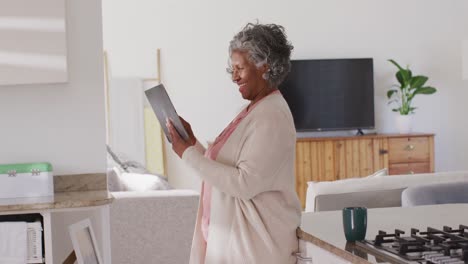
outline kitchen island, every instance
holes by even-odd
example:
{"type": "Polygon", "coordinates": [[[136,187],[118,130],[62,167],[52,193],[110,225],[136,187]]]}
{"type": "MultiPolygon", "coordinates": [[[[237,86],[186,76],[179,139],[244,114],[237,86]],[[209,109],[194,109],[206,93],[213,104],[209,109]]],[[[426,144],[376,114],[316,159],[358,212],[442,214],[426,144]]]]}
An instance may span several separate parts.
{"type": "MultiPolygon", "coordinates": [[[[392,261],[384,261],[380,254],[376,254],[361,247],[353,243],[347,243],[343,232],[341,211],[314,212],[303,213],[301,226],[297,231],[298,236],[301,240],[300,249],[303,260],[298,262],[299,264],[306,263],[334,264],[347,263],[400,263],[392,261]]],[[[447,204],[445,205],[435,205],[401,208],[403,207],[368,209],[368,222],[367,227],[366,240],[374,240],[380,229],[389,233],[394,233],[396,228],[405,232],[404,236],[411,236],[411,228],[416,228],[422,231],[426,231],[427,227],[431,227],[443,230],[443,226],[447,226],[457,229],[461,224],[468,225],[468,204],[447,204]]],[[[407,262],[410,263],[420,263],[418,262],[407,262]]]]}

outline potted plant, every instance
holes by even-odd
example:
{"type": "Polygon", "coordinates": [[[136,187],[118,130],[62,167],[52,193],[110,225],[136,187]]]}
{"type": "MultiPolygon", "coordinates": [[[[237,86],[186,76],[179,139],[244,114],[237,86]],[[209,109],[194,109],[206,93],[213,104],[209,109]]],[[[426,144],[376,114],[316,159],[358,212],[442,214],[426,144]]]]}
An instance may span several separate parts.
{"type": "Polygon", "coordinates": [[[396,75],[399,85],[392,85],[392,89],[387,92],[387,96],[389,100],[389,104],[396,104],[396,107],[391,110],[398,113],[396,120],[397,127],[400,133],[409,133],[411,130],[411,116],[417,108],[412,105],[412,101],[417,94],[424,94],[428,95],[437,92],[436,88],[429,86],[425,86],[428,79],[428,77],[420,75],[413,76],[411,71],[407,66],[405,70],[396,62],[392,59],[388,60],[398,68],[396,75]]]}

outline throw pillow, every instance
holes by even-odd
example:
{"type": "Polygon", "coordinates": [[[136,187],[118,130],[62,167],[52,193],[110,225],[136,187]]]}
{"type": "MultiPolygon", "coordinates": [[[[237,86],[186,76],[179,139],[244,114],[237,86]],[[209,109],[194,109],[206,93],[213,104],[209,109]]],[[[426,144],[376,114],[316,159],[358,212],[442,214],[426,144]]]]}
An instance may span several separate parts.
{"type": "Polygon", "coordinates": [[[157,175],[150,174],[128,173],[123,172],[120,176],[120,181],[124,187],[124,191],[138,191],[161,190],[166,190],[171,188],[167,181],[161,177],[157,175]]]}
{"type": "Polygon", "coordinates": [[[112,167],[114,168],[108,168],[107,173],[107,179],[108,187],[108,191],[113,192],[124,191],[124,186],[121,182],[120,178],[120,174],[123,173],[116,167],[112,167]]]}
{"type": "Polygon", "coordinates": [[[108,181],[108,190],[112,192],[117,191],[136,191],[159,190],[166,190],[171,188],[166,178],[160,175],[152,174],[141,164],[139,162],[126,159],[124,155],[118,155],[107,145],[108,181]]]}
{"type": "Polygon", "coordinates": [[[388,169],[386,168],[379,170],[368,176],[366,177],[379,177],[386,176],[390,175],[388,173],[388,169]]]}

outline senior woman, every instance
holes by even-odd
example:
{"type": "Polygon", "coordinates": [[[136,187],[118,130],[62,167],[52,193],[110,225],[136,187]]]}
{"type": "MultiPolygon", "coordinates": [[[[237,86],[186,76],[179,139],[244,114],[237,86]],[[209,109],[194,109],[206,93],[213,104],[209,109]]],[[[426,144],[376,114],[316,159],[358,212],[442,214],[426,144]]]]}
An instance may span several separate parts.
{"type": "Polygon", "coordinates": [[[292,47],[286,38],[283,27],[272,24],[265,25],[248,23],[242,31],[235,35],[229,46],[230,62],[230,72],[233,80],[239,87],[239,91],[243,98],[251,101],[224,130],[206,150],[198,143],[188,123],[183,119],[184,125],[191,138],[185,142],[175,130],[171,122],[166,123],[171,133],[173,150],[189,165],[194,169],[203,181],[200,202],[193,240],[190,260],[191,264],[250,263],[258,263],[281,264],[296,263],[295,253],[298,249],[296,230],[300,223],[300,204],[295,192],[294,173],[296,133],[291,113],[287,104],[278,89],[279,84],[283,81],[290,69],[290,56],[292,47]]]}

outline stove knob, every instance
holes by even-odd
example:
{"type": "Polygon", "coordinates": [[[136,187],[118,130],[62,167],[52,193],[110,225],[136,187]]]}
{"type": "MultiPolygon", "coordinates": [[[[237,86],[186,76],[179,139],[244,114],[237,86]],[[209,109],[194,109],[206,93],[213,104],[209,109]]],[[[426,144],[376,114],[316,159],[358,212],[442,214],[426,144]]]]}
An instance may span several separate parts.
{"type": "Polygon", "coordinates": [[[432,261],[433,263],[438,264],[442,263],[451,259],[451,257],[447,256],[437,256],[439,257],[435,257],[431,259],[431,263],[432,261]]]}
{"type": "Polygon", "coordinates": [[[435,258],[438,257],[445,256],[441,253],[426,253],[428,254],[423,254],[425,259],[431,261],[435,258]]]}

